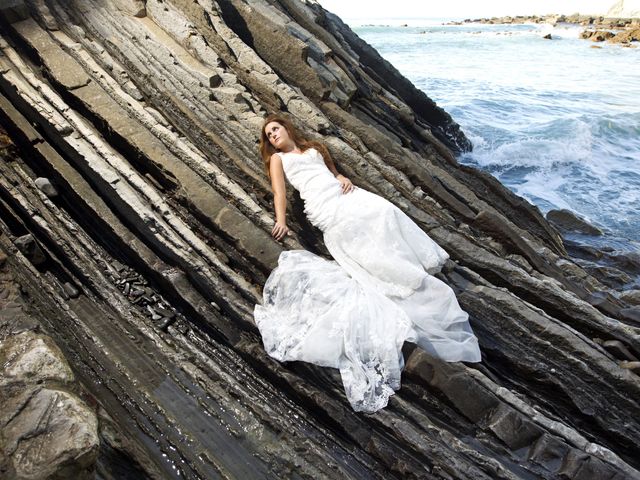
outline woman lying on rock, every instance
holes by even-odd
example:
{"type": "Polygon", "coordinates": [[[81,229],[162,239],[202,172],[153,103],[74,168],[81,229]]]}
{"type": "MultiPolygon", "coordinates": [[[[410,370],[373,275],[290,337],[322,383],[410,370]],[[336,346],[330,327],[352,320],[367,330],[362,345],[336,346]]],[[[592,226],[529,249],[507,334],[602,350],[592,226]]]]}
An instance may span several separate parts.
{"type": "Polygon", "coordinates": [[[254,313],[267,352],[279,361],[300,360],[339,369],[348,400],[356,411],[373,412],[386,406],[389,398],[400,386],[400,376],[404,363],[401,350],[404,341],[414,342],[434,356],[446,361],[479,362],[481,358],[477,340],[468,324],[468,316],[459,306],[453,291],[444,283],[434,277],[449,256],[406,215],[393,204],[379,196],[353,185],[349,179],[339,174],[325,146],[300,135],[288,119],[279,115],[271,115],[265,119],[261,134],[260,151],[273,187],[276,222],[271,234],[279,241],[287,234],[285,178],[300,192],[309,221],[323,232],[324,242],[335,261],[329,261],[304,250],[284,251],[264,287],[263,305],[256,305],[254,313]]]}

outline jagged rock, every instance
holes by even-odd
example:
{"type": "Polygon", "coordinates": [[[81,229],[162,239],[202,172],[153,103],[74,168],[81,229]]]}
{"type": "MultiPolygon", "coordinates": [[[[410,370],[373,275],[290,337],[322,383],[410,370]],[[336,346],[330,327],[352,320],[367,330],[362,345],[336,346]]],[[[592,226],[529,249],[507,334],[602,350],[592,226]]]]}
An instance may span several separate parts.
{"type": "Polygon", "coordinates": [[[32,234],[26,234],[16,238],[15,242],[14,242],[16,246],[21,252],[26,257],[30,260],[33,265],[40,265],[46,261],[46,257],[44,253],[34,238],[32,234]]]}
{"type": "Polygon", "coordinates": [[[606,31],[595,31],[587,37],[585,37],[594,42],[600,42],[611,39],[616,36],[615,35],[615,34],[609,31],[605,30],[606,31]]]}
{"type": "Polygon", "coordinates": [[[47,380],[63,382],[71,382],[74,378],[73,374],[66,362],[62,353],[56,345],[48,337],[30,332],[24,332],[12,336],[0,342],[0,359],[2,359],[2,370],[0,374],[0,385],[4,388],[11,384],[20,383],[42,383],[47,380]]]}
{"type": "Polygon", "coordinates": [[[3,452],[7,459],[9,477],[17,479],[50,478],[67,478],[88,479],[93,477],[91,470],[96,461],[98,449],[98,428],[96,416],[76,397],[64,391],[46,388],[34,388],[3,402],[0,420],[0,436],[3,452]]]}
{"type": "Polygon", "coordinates": [[[621,359],[625,361],[637,361],[638,359],[632,354],[630,352],[622,342],[615,340],[611,340],[605,341],[596,338],[594,341],[602,346],[609,351],[612,355],[618,359],[621,359]]]}
{"type": "Polygon", "coordinates": [[[602,235],[602,231],[596,227],[588,223],[587,221],[570,211],[565,209],[558,210],[550,210],[546,215],[547,220],[548,220],[559,229],[565,232],[578,232],[593,235],[602,235]]]}
{"type": "Polygon", "coordinates": [[[569,240],[565,240],[564,242],[567,248],[568,253],[574,257],[575,257],[587,260],[597,261],[604,258],[606,254],[601,250],[594,247],[569,240]]]}
{"type": "Polygon", "coordinates": [[[635,274],[640,274],[640,254],[635,252],[625,252],[627,253],[608,255],[608,257],[614,265],[628,273],[635,274]]]}
{"type": "Polygon", "coordinates": [[[592,275],[598,279],[604,284],[615,289],[620,289],[625,285],[629,284],[632,280],[630,276],[617,268],[599,265],[595,265],[591,266],[585,266],[585,269],[592,275]]]}
{"type": "Polygon", "coordinates": [[[614,36],[607,40],[611,43],[627,43],[640,41],[640,28],[636,28],[634,29],[616,33],[614,36]]]}
{"type": "Polygon", "coordinates": [[[636,289],[631,289],[633,290],[627,290],[620,293],[620,298],[631,304],[636,305],[640,305],[640,290],[636,289]]]}

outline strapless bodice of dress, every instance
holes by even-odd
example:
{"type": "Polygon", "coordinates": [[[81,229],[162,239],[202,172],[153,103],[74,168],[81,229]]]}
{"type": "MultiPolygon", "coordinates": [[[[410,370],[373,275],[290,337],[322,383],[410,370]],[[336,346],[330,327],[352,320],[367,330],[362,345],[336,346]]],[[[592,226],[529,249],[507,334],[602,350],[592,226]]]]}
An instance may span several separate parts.
{"type": "Polygon", "coordinates": [[[290,153],[278,152],[282,160],[284,170],[286,177],[291,184],[299,193],[305,204],[305,213],[312,224],[323,231],[327,230],[332,223],[339,208],[342,193],[340,183],[327,167],[320,153],[313,147],[301,153],[290,153]]]}

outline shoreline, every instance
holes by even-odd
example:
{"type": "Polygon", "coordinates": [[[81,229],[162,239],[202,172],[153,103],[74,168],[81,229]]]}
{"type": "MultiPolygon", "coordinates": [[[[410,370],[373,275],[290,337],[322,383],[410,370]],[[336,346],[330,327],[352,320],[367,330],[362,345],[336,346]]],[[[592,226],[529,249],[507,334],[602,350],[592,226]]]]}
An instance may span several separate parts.
{"type": "MultiPolygon", "coordinates": [[[[495,25],[540,24],[548,24],[553,26],[566,25],[578,25],[587,27],[579,36],[579,38],[599,42],[606,41],[610,43],[616,43],[626,47],[636,47],[631,43],[640,41],[640,18],[623,18],[576,14],[570,15],[548,14],[549,15],[508,16],[485,18],[467,19],[460,21],[454,21],[443,24],[446,25],[484,24],[495,25]]],[[[543,38],[552,39],[551,33],[543,38]]]]}
{"type": "Polygon", "coordinates": [[[603,16],[574,14],[570,15],[554,14],[549,14],[545,15],[526,15],[508,16],[477,18],[473,19],[469,18],[459,21],[454,21],[446,23],[446,25],[459,25],[472,23],[489,24],[507,24],[546,23],[554,25],[561,24],[569,24],[587,26],[594,26],[605,27],[615,29],[640,27],[640,18],[622,17],[609,17],[603,16]]]}

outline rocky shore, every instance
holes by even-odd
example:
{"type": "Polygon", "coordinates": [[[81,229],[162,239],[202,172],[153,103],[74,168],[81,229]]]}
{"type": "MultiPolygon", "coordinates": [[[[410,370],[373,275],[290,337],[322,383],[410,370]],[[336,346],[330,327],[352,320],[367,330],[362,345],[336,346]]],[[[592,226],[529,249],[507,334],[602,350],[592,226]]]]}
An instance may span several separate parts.
{"type": "Polygon", "coordinates": [[[0,244],[4,299],[18,299],[0,312],[2,381],[13,386],[0,395],[0,476],[37,478],[94,477],[102,479],[195,478],[611,479],[640,479],[640,377],[640,292],[632,288],[640,265],[636,259],[590,249],[568,237],[577,225],[555,217],[556,227],[490,175],[458,163],[454,155],[472,147],[455,121],[337,18],[312,0],[232,0],[204,2],[185,0],[12,0],[0,4],[0,244]],[[371,416],[352,412],[336,371],[302,363],[279,364],[266,356],[251,314],[265,280],[283,249],[304,248],[325,255],[321,234],[305,219],[301,199],[289,189],[290,227],[297,233],[281,244],[272,240],[272,194],[256,149],[258,129],[266,112],[286,111],[300,128],[326,142],[340,170],[358,185],[392,200],[452,255],[440,278],[455,289],[481,344],[483,360],[479,365],[443,364],[408,344],[403,386],[387,408],[371,416]],[[49,449],[34,448],[46,422],[57,444],[70,446],[52,462],[49,449]],[[29,368],[26,381],[13,374],[34,349],[44,356],[29,368]],[[30,465],[50,464],[52,470],[20,470],[27,451],[30,465]],[[34,321],[21,327],[24,310],[34,321]]]}
{"type": "Polygon", "coordinates": [[[466,19],[460,22],[452,22],[449,24],[463,24],[468,23],[491,24],[523,24],[527,23],[540,24],[549,24],[553,25],[566,24],[588,26],[613,29],[618,28],[631,28],[640,26],[640,18],[611,18],[603,16],[584,15],[576,14],[571,15],[549,14],[548,15],[508,16],[486,18],[466,19]]]}
{"type": "MultiPolygon", "coordinates": [[[[602,16],[579,15],[581,14],[567,15],[550,14],[541,16],[509,16],[485,18],[468,19],[458,22],[450,22],[449,25],[475,24],[549,24],[554,26],[565,25],[579,25],[587,27],[580,35],[581,38],[597,42],[607,41],[613,43],[628,45],[632,42],[640,41],[640,18],[610,18],[602,16]]],[[[551,39],[550,35],[544,37],[551,39]]]]}

